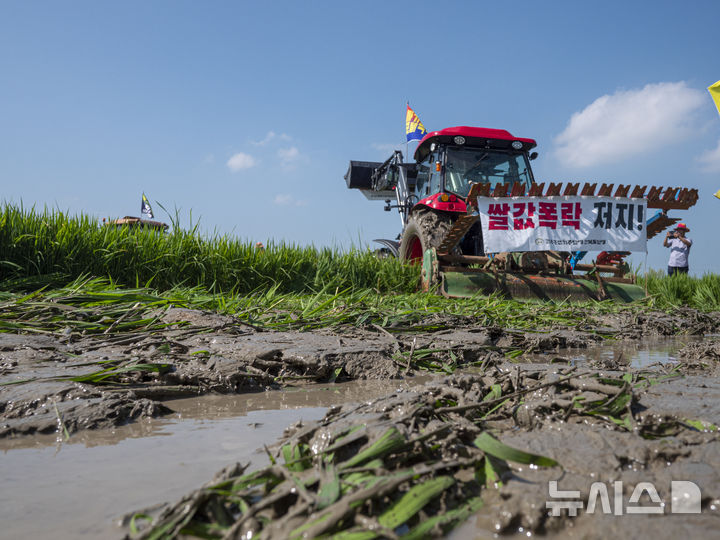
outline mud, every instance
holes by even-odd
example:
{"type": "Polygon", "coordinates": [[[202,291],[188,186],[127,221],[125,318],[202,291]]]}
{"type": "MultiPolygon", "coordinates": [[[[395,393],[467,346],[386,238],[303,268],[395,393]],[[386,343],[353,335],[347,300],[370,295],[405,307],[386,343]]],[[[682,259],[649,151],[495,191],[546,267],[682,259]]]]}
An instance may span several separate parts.
{"type": "Polygon", "coordinates": [[[261,332],[230,317],[178,308],[162,313],[162,321],[172,326],[150,334],[122,335],[109,339],[65,333],[38,335],[0,334],[0,382],[3,386],[0,401],[0,437],[64,431],[70,434],[86,429],[105,428],[171,413],[171,405],[162,403],[168,399],[212,393],[249,393],[306,382],[401,378],[418,371],[412,350],[435,349],[434,359],[448,363],[445,371],[473,364],[496,363],[509,351],[545,353],[567,348],[583,348],[599,343],[607,335],[628,339],[673,334],[695,335],[717,330],[720,317],[687,310],[676,314],[628,314],[600,316],[589,314],[584,328],[529,332],[491,327],[478,327],[468,318],[433,316],[419,325],[454,329],[411,334],[378,328],[346,328],[308,332],[261,332]],[[98,384],[68,380],[118,366],[118,373],[98,384]],[[128,366],[155,364],[157,371],[125,370],[128,366]]]}
{"type": "MultiPolygon", "coordinates": [[[[485,500],[487,505],[477,517],[448,536],[454,539],[468,538],[478,530],[525,536],[529,532],[570,538],[647,537],[667,538],[715,536],[720,519],[720,438],[714,429],[673,429],[665,433],[647,433],[639,437],[637,429],[623,431],[586,423],[552,422],[544,425],[542,430],[508,433],[503,439],[507,444],[552,457],[562,464],[562,470],[535,470],[520,466],[513,467],[509,481],[496,491],[489,491],[485,500]],[[578,499],[563,498],[583,502],[587,510],[593,482],[605,484],[609,504],[604,512],[599,498],[594,513],[580,511],[576,517],[570,516],[565,509],[560,517],[548,516],[547,502],[562,499],[549,497],[549,483],[556,480],[560,491],[579,491],[578,499]],[[671,497],[671,481],[691,481],[699,487],[701,495],[701,514],[678,514],[677,501],[671,497]],[[638,503],[630,502],[633,493],[642,482],[652,483],[661,499],[654,503],[646,493],[638,503]],[[633,508],[656,508],[657,514],[632,514],[633,508]]],[[[700,419],[707,426],[717,425],[720,418],[720,380],[690,377],[665,382],[651,387],[638,396],[635,418],[638,424],[656,428],[669,420],[700,419]]]]}
{"type": "MultiPolygon", "coordinates": [[[[351,471],[370,470],[373,478],[403,478],[397,485],[401,494],[437,475],[452,479],[447,490],[401,527],[413,535],[433,516],[459,512],[467,502],[482,497],[482,506],[472,520],[449,536],[466,539],[483,530],[490,534],[557,535],[585,538],[606,538],[609,531],[629,537],[692,529],[693,536],[712,535],[720,518],[720,437],[715,425],[720,419],[720,380],[702,382],[703,391],[697,391],[700,380],[638,372],[625,373],[597,372],[502,364],[481,375],[454,376],[416,390],[404,390],[359,406],[353,404],[331,409],[323,420],[293,427],[269,452],[281,464],[283,447],[304,448],[308,465],[291,474],[277,465],[260,471],[273,479],[272,507],[268,507],[261,491],[233,489],[234,497],[258,501],[242,511],[218,495],[221,486],[248,484],[245,468],[239,465],[224,471],[201,490],[190,493],[176,504],[156,509],[154,526],[176,532],[195,523],[211,523],[220,506],[233,526],[225,529],[225,537],[289,538],[304,530],[310,537],[340,530],[352,533],[382,525],[382,510],[400,502],[398,496],[376,488],[360,490],[369,499],[353,511],[342,498],[328,506],[317,506],[323,491],[322,471],[329,467],[351,471]],[[496,482],[481,481],[478,475],[489,455],[480,450],[477,437],[489,431],[506,445],[556,460],[557,464],[547,467],[521,466],[494,453],[496,482]],[[578,501],[588,501],[593,483],[600,482],[606,487],[608,506],[595,513],[548,515],[549,481],[557,481],[561,491],[578,491],[578,501]],[[674,515],[670,489],[672,480],[692,482],[701,490],[700,515],[674,515]],[[391,431],[400,439],[391,449],[373,455],[375,462],[357,460],[391,431]],[[657,488],[658,500],[631,497],[641,483],[650,483],[657,488]],[[656,509],[652,516],[633,514],[629,507],[656,509]],[[308,493],[299,498],[294,485],[303,484],[308,493]],[[628,397],[624,405],[615,408],[619,395],[628,397]],[[488,399],[488,387],[496,389],[488,399]]],[[[452,523],[448,521],[425,531],[428,536],[440,536],[452,523]]],[[[149,528],[138,535],[142,538],[154,534],[149,528]]]]}
{"type": "Polygon", "coordinates": [[[706,361],[712,364],[720,361],[720,339],[715,338],[701,343],[689,344],[678,352],[678,357],[684,361],[706,361]]]}
{"type": "MultiPolygon", "coordinates": [[[[473,438],[487,430],[506,444],[555,459],[561,466],[541,469],[509,463],[498,490],[472,479],[456,482],[453,493],[442,498],[444,507],[481,494],[484,508],[450,537],[459,538],[498,534],[561,534],[593,539],[620,533],[631,537],[684,529],[706,535],[719,525],[718,436],[712,428],[720,423],[720,342],[716,337],[720,323],[720,314],[683,310],[672,313],[586,314],[585,323],[576,327],[529,331],[478,325],[472,318],[430,316],[411,333],[400,327],[345,327],[304,332],[263,331],[229,317],[185,309],[172,309],[160,315],[168,327],[148,333],[105,336],[60,332],[35,335],[0,334],[0,442],[5,449],[26,447],[22,441],[45,435],[61,441],[128,425],[147,425],[149,419],[175,415],[199,396],[238,395],[248,402],[281,388],[286,395],[312,385],[354,381],[378,381],[375,390],[340,398],[338,404],[376,398],[371,404],[334,407],[322,421],[289,431],[274,452],[290,441],[317,448],[350,425],[366,426],[365,444],[378,434],[375,425],[393,425],[411,440],[427,429],[444,433],[430,457],[426,451],[397,458],[392,466],[438,460],[457,478],[467,477],[468,459],[485,459],[473,444],[473,438]],[[557,480],[560,490],[579,490],[585,502],[593,481],[606,482],[612,503],[614,482],[622,481],[625,501],[639,482],[653,482],[665,503],[662,516],[590,514],[547,516],[548,480],[557,480]],[[702,515],[671,515],[669,482],[680,479],[695,482],[702,491],[702,515]],[[623,374],[631,377],[631,403],[612,420],[610,415],[592,414],[576,403],[601,403],[620,391],[603,380],[622,381],[623,374]],[[629,361],[636,342],[669,338],[673,348],[669,361],[629,361]],[[488,396],[489,387],[508,403],[480,420],[470,410],[488,396]],[[457,371],[457,375],[416,390],[431,374],[457,371]],[[426,417],[408,412],[425,410],[426,417]]],[[[277,515],[272,530],[253,529],[270,537],[289,533],[299,520],[280,522],[277,515]]],[[[177,507],[170,503],[153,514],[167,519],[177,507]]],[[[374,519],[372,504],[355,520],[374,519]]],[[[441,510],[431,503],[420,517],[426,518],[441,510]]],[[[225,471],[225,479],[241,474],[242,468],[225,471]]],[[[298,510],[293,499],[278,511],[298,510]]],[[[330,406],[334,400],[323,400],[311,406],[330,406]]],[[[348,457],[363,446],[348,446],[348,457]]],[[[442,534],[446,527],[438,525],[431,534],[442,534]]]]}

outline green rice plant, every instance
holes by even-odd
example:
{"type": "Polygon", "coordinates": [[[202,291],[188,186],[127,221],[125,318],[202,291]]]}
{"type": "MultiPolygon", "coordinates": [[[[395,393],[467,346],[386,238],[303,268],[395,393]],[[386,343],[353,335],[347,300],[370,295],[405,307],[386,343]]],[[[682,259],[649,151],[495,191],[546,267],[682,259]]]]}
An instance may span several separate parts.
{"type": "MultiPolygon", "coordinates": [[[[77,382],[87,382],[95,384],[123,384],[121,375],[129,373],[155,373],[162,374],[167,372],[172,367],[168,364],[148,363],[138,363],[117,367],[112,367],[92,373],[80,376],[70,377],[67,379],[77,382]]],[[[58,377],[59,381],[64,377],[58,377]]]]}
{"type": "Polygon", "coordinates": [[[640,284],[645,286],[651,299],[651,305],[664,309],[670,309],[685,306],[707,311],[720,310],[720,275],[714,274],[705,274],[699,279],[686,274],[678,274],[670,276],[658,271],[651,271],[637,280],[640,284]]]}
{"type": "Polygon", "coordinates": [[[380,527],[378,530],[351,529],[332,535],[334,540],[370,540],[380,537],[395,536],[391,531],[410,519],[432,500],[454,484],[455,479],[445,476],[439,476],[414,486],[406,493],[390,508],[378,517],[377,521],[380,527]],[[382,534],[386,531],[391,534],[382,534]]]}
{"type": "Polygon", "coordinates": [[[489,455],[501,460],[534,465],[545,467],[551,467],[559,465],[556,461],[547,457],[533,454],[508,446],[495,438],[485,431],[475,439],[474,444],[484,452],[489,455]]]}
{"type": "MultiPolygon", "coordinates": [[[[371,250],[354,248],[347,250],[271,242],[261,251],[252,243],[216,233],[208,236],[199,234],[197,225],[184,231],[175,220],[172,232],[164,234],[155,231],[104,226],[88,215],[72,216],[57,210],[28,208],[5,203],[0,209],[0,291],[35,290],[44,285],[55,286],[84,275],[107,278],[124,287],[147,288],[164,291],[182,287],[227,295],[257,295],[269,290],[277,294],[338,294],[342,291],[373,291],[398,294],[415,292],[421,268],[390,258],[379,259],[371,250]]],[[[705,310],[720,310],[720,276],[711,274],[698,278],[682,275],[668,277],[659,272],[651,271],[637,279],[648,291],[653,306],[668,309],[683,305],[705,310]]],[[[493,324],[494,317],[519,310],[518,303],[509,303],[498,296],[471,298],[491,309],[481,315],[483,324],[493,324]]],[[[555,316],[560,325],[574,308],[569,304],[557,303],[554,315],[545,310],[544,317],[555,316]]],[[[317,304],[305,311],[305,315],[323,310],[323,305],[317,304]]],[[[422,307],[418,301],[413,301],[413,308],[422,307]]],[[[612,305],[600,309],[613,310],[612,305]]],[[[428,307],[435,303],[428,299],[428,307]]]]}
{"type": "Polygon", "coordinates": [[[387,292],[410,292],[416,290],[420,268],[403,264],[395,259],[379,259],[371,250],[324,248],[270,242],[264,250],[257,250],[252,242],[238,240],[225,235],[200,236],[196,226],[187,231],[176,226],[171,233],[164,234],[149,230],[103,226],[87,215],[70,216],[60,211],[46,209],[42,211],[6,204],[0,207],[0,272],[0,288],[7,290],[22,284],[22,280],[37,280],[39,276],[63,276],[67,280],[86,274],[111,278],[116,283],[131,287],[151,286],[162,291],[178,286],[201,287],[210,292],[246,293],[274,287],[283,292],[306,292],[364,288],[387,292]]]}
{"type": "MultiPolygon", "coordinates": [[[[110,279],[81,276],[59,288],[41,288],[32,292],[6,292],[0,295],[0,331],[40,333],[70,331],[98,334],[158,330],[168,326],[161,319],[162,310],[172,306],[214,311],[233,316],[239,322],[253,327],[280,330],[307,330],[345,325],[381,329],[389,334],[423,331],[432,332],[456,327],[456,317],[478,325],[497,326],[521,330],[541,331],[559,325],[574,327],[587,326],[588,309],[601,313],[610,310],[639,309],[631,306],[608,306],[604,303],[592,304],[592,308],[576,305],[559,308],[548,304],[529,304],[492,297],[485,299],[451,299],[423,293],[384,295],[370,289],[348,289],[314,293],[283,293],[275,286],[250,293],[213,293],[200,286],[190,287],[180,286],[162,291],[143,287],[127,288],[110,279]]],[[[441,351],[418,349],[412,355],[413,365],[433,370],[438,368],[450,373],[457,363],[456,351],[448,350],[441,351]]],[[[398,355],[398,361],[406,365],[411,358],[408,352],[398,355]]]]}
{"type": "Polygon", "coordinates": [[[696,283],[691,305],[700,309],[709,311],[720,310],[720,276],[712,274],[704,274],[696,283]]]}

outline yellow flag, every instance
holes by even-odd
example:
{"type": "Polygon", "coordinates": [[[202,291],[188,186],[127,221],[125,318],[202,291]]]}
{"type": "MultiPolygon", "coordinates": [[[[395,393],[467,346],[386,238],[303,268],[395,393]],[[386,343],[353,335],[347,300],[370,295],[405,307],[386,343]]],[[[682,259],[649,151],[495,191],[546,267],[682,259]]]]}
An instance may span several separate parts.
{"type": "Polygon", "coordinates": [[[717,190],[719,191],[715,193],[714,196],[718,198],[719,200],[720,198],[720,190],[717,190]]]}
{"type": "Polygon", "coordinates": [[[719,113],[720,113],[720,80],[714,84],[708,87],[708,91],[709,91],[714,101],[719,113]]]}

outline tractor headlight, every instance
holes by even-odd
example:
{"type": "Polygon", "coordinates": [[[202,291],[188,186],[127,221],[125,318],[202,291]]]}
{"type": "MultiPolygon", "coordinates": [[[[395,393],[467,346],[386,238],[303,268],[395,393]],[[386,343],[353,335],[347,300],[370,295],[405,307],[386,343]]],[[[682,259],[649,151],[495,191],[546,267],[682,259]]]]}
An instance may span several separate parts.
{"type": "Polygon", "coordinates": [[[460,145],[464,145],[466,141],[464,137],[462,136],[455,136],[454,139],[453,138],[455,144],[460,145]]]}
{"type": "Polygon", "coordinates": [[[513,141],[512,144],[512,148],[518,150],[522,149],[523,145],[522,142],[518,141],[513,141]]]}

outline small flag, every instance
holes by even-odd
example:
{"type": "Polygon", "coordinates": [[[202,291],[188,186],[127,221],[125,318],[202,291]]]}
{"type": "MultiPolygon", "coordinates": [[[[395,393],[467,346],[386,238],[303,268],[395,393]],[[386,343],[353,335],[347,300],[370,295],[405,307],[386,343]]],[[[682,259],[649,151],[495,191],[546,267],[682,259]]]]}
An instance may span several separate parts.
{"type": "Polygon", "coordinates": [[[719,113],[720,113],[720,80],[714,84],[708,87],[708,91],[709,91],[714,101],[719,113]]]}
{"type": "Polygon", "coordinates": [[[720,199],[720,190],[719,190],[713,195],[717,198],[720,199]]]}
{"type": "Polygon", "coordinates": [[[153,219],[154,217],[150,204],[144,193],[143,193],[142,197],[141,210],[141,217],[148,219],[153,219]]]}
{"type": "Polygon", "coordinates": [[[426,135],[427,131],[414,111],[407,104],[406,121],[406,132],[407,142],[414,140],[421,140],[426,135]]]}

